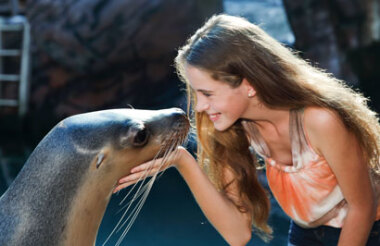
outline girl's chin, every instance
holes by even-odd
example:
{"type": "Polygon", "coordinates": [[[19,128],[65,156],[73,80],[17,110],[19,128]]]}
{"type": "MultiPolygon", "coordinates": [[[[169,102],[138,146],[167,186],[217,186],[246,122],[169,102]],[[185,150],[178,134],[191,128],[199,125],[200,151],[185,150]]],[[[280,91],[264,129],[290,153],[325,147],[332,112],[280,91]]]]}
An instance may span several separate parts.
{"type": "Polygon", "coordinates": [[[230,126],[231,125],[227,125],[223,124],[223,125],[219,123],[219,124],[216,122],[214,122],[214,128],[218,131],[222,131],[220,132],[227,130],[230,126]]]}

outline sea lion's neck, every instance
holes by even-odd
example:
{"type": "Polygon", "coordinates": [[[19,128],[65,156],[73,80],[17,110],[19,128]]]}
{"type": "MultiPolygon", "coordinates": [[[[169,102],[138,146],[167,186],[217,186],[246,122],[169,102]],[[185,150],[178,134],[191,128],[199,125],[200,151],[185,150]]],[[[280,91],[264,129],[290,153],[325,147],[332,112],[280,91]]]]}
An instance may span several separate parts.
{"type": "Polygon", "coordinates": [[[63,235],[63,245],[94,245],[99,227],[112,193],[112,191],[116,181],[113,179],[97,177],[97,173],[91,172],[86,175],[93,177],[85,177],[86,182],[78,189],[73,201],[67,217],[67,222],[65,227],[65,231],[63,235]]]}
{"type": "MultiPolygon", "coordinates": [[[[0,212],[3,211],[0,215],[0,220],[5,220],[11,218],[12,223],[7,225],[12,227],[15,232],[11,235],[15,238],[15,245],[24,245],[29,244],[31,240],[35,245],[60,245],[60,239],[66,228],[67,215],[72,207],[73,202],[76,198],[78,193],[77,190],[86,182],[81,178],[88,173],[88,168],[85,164],[91,161],[92,157],[76,154],[67,154],[65,148],[54,148],[46,145],[41,147],[37,147],[31,155],[21,171],[9,188],[0,199],[0,212]],[[27,224],[24,218],[28,219],[27,224]]],[[[0,225],[0,231],[5,231],[1,227],[0,225]]]]}

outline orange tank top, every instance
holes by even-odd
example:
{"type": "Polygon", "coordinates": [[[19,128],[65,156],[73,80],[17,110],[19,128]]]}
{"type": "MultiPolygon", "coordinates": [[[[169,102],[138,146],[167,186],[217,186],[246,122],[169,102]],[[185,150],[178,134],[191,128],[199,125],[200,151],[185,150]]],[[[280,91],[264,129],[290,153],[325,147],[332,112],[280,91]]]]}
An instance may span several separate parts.
{"type": "MultiPolygon", "coordinates": [[[[274,196],[286,214],[295,222],[299,225],[306,228],[327,225],[338,228],[342,227],[346,216],[348,207],[334,174],[324,157],[317,154],[311,146],[308,140],[307,134],[303,126],[303,109],[295,109],[290,111],[289,127],[293,162],[291,166],[279,163],[271,158],[268,148],[254,124],[245,121],[244,125],[248,131],[252,147],[257,154],[264,158],[266,165],[266,173],[269,186],[274,196]]],[[[375,190],[380,192],[380,188],[378,177],[375,182],[375,175],[371,174],[372,182],[375,190]]],[[[376,218],[380,220],[380,203],[378,202],[377,214],[376,218]]]]}

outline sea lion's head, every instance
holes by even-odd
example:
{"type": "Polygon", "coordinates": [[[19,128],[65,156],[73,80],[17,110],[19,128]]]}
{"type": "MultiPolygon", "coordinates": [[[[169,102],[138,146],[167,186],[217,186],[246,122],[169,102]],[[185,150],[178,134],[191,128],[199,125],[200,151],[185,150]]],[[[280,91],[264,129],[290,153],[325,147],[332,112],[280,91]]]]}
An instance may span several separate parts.
{"type": "MultiPolygon", "coordinates": [[[[115,178],[119,178],[129,173],[130,169],[142,163],[161,156],[165,153],[171,150],[184,141],[188,133],[189,127],[189,121],[182,109],[172,108],[173,109],[155,110],[119,109],[105,110],[76,115],[68,118],[61,122],[58,126],[65,128],[71,138],[71,142],[78,153],[89,154],[94,156],[90,169],[99,173],[107,172],[109,177],[109,173],[117,174],[115,178]]],[[[110,175],[114,178],[116,175],[110,175]]]]}

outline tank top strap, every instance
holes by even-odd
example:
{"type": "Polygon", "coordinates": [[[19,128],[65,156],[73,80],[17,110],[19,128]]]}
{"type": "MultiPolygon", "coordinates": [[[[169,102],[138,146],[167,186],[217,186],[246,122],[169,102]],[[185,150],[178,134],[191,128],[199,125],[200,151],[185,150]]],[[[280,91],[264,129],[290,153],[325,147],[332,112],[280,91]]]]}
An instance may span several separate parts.
{"type": "MultiPolygon", "coordinates": [[[[293,166],[292,170],[295,171],[303,167],[303,166],[316,158],[315,152],[310,148],[304,128],[304,122],[303,118],[304,112],[304,108],[298,108],[296,109],[291,109],[289,119],[289,131],[292,153],[292,158],[293,166]]],[[[269,149],[266,144],[259,131],[253,122],[243,120],[242,124],[245,129],[247,133],[247,136],[254,151],[256,153],[260,156],[265,159],[270,158],[270,153],[269,149]]]]}
{"type": "Polygon", "coordinates": [[[290,109],[289,130],[291,144],[292,154],[293,167],[296,169],[300,169],[306,164],[312,161],[317,157],[315,153],[311,148],[304,128],[304,108],[300,108],[296,109],[290,109]]]}
{"type": "Polygon", "coordinates": [[[255,153],[265,159],[269,157],[270,153],[268,148],[266,144],[254,123],[243,119],[242,123],[243,127],[244,127],[251,145],[255,153]]]}

